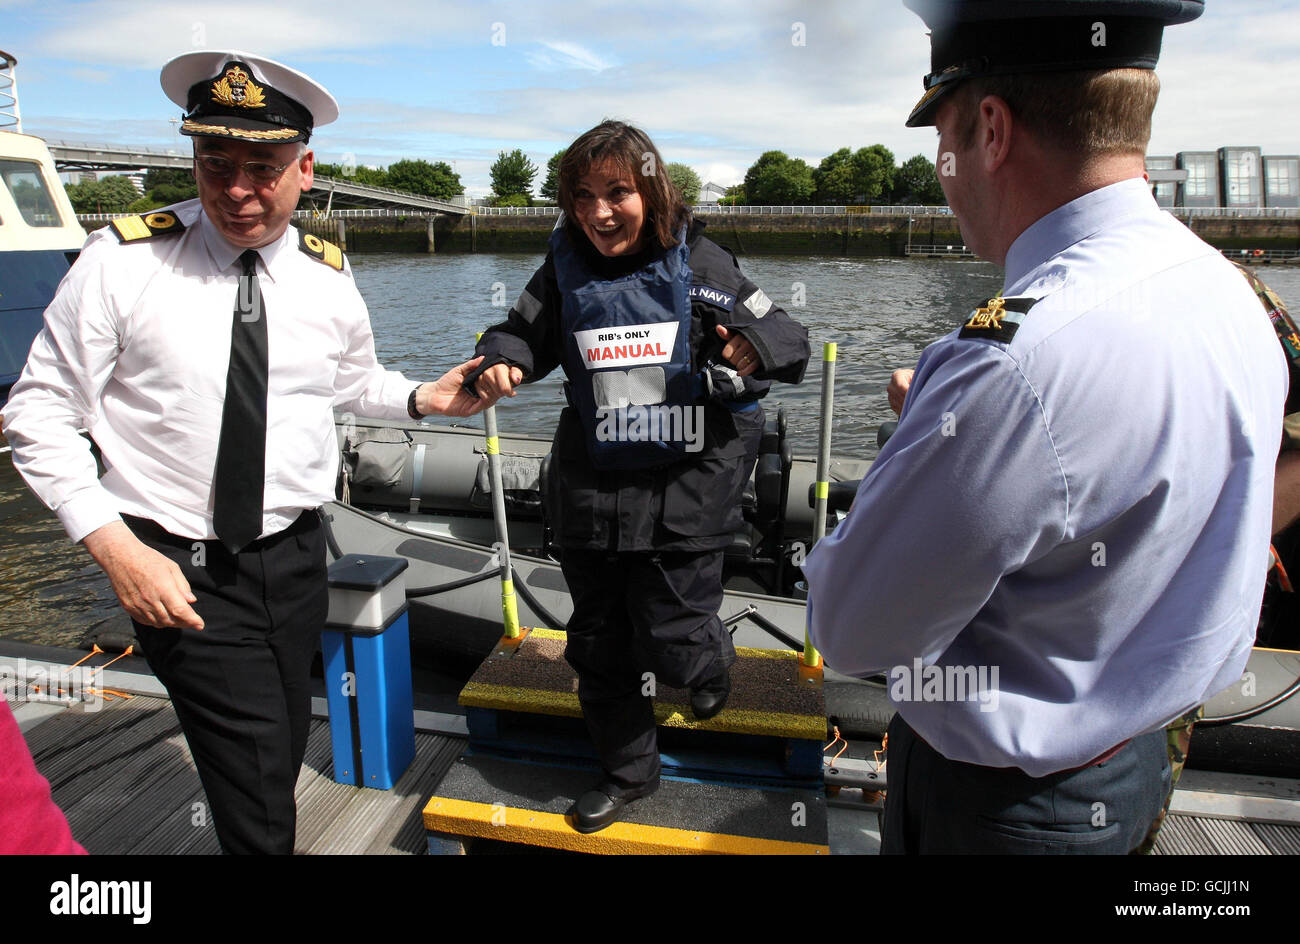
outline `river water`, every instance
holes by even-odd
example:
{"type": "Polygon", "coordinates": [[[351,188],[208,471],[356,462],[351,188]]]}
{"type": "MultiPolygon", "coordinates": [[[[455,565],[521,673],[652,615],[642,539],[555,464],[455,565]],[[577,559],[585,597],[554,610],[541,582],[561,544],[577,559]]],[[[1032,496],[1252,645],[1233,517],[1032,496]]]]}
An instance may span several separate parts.
{"type": "MultiPolygon", "coordinates": [[[[972,304],[1001,290],[1001,269],[978,261],[780,257],[743,257],[740,264],[748,277],[808,328],[814,343],[814,357],[802,386],[775,385],[766,402],[770,414],[784,404],[796,453],[816,453],[822,341],[839,343],[832,451],[842,455],[870,459],[875,453],[875,430],[881,421],[892,418],[883,391],[893,368],[913,365],[925,346],[960,323],[972,304]]],[[[475,333],[501,319],[542,260],[542,256],[490,254],[440,256],[386,254],[351,257],[358,286],[369,307],[380,361],[413,381],[432,379],[472,354],[475,333]]],[[[27,489],[9,461],[0,460],[0,638],[72,646],[88,635],[107,629],[130,631],[106,578],[83,549],[68,542],[58,521],[27,489]]],[[[501,432],[549,435],[563,402],[558,371],[497,409],[501,432]]],[[[1300,299],[1300,269],[1261,269],[1266,280],[1286,299],[1300,299]]]]}

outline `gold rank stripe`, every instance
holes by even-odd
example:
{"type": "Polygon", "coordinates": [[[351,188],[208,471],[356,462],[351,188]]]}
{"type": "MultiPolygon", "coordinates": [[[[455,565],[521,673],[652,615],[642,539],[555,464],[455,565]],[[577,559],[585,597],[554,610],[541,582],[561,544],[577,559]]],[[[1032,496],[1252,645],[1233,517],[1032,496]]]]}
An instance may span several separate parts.
{"type": "Polygon", "coordinates": [[[340,272],[343,268],[343,255],[341,249],[335,244],[330,242],[324,241],[324,262],[340,272]]]}
{"type": "Polygon", "coordinates": [[[117,218],[110,221],[123,241],[137,240],[150,237],[153,233],[142,217],[138,215],[117,218]]]}
{"type": "Polygon", "coordinates": [[[299,136],[303,133],[297,129],[287,128],[258,130],[231,128],[226,126],[209,124],[186,120],[181,124],[181,130],[200,135],[219,135],[244,138],[254,140],[279,140],[299,136]]]}
{"type": "Polygon", "coordinates": [[[829,855],[829,846],[648,825],[617,821],[599,832],[588,834],[578,833],[563,815],[505,806],[433,796],[423,810],[425,830],[467,837],[496,839],[509,842],[599,854],[654,854],[829,855]]]}

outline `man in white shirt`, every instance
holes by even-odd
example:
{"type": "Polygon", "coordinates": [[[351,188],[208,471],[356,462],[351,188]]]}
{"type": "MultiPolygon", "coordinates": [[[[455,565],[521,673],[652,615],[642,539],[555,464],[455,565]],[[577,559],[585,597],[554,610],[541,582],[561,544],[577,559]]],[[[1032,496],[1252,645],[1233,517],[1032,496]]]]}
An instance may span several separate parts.
{"type": "Polygon", "coordinates": [[[898,427],[864,480],[848,517],[807,560],[811,637],[831,669],[863,677],[884,670],[898,713],[890,727],[882,852],[1127,853],[1141,846],[1171,789],[1165,727],[1240,678],[1250,650],[1268,559],[1273,468],[1287,383],[1284,360],[1270,324],[1244,280],[1219,253],[1157,207],[1143,177],[1163,28],[1199,16],[1200,0],[904,0],[932,29],[932,70],[909,125],[937,128],[940,180],[967,243],[979,256],[1006,268],[1004,291],[976,304],[963,327],[926,348],[907,391],[898,427]]]}
{"type": "Polygon", "coordinates": [[[55,296],[3,417],[16,468],[106,571],[156,674],[167,686],[205,786],[219,838],[226,852],[293,852],[295,817],[293,792],[310,718],[309,672],[326,609],[324,536],[316,509],[332,498],[338,466],[333,407],[377,417],[404,418],[436,413],[464,416],[489,406],[461,389],[471,362],[419,387],[378,365],[366,307],[340,250],[289,225],[299,197],[312,186],[313,155],[305,145],[314,127],[337,118],[337,104],[324,88],[295,70],[245,53],[215,51],[185,54],[163,67],[163,90],[186,111],[181,133],[193,137],[199,199],[143,216],[124,218],[92,234],[55,296]],[[87,444],[75,431],[84,424],[99,447],[107,470],[101,481],[87,444]]]}

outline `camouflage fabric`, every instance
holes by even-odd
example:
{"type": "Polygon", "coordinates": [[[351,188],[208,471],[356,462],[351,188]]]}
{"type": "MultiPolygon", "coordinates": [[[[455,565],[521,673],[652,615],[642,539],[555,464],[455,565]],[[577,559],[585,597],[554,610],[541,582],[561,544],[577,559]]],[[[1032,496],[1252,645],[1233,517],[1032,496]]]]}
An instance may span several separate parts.
{"type": "Polygon", "coordinates": [[[1168,754],[1171,773],[1170,789],[1161,810],[1153,821],[1143,842],[1132,853],[1136,855],[1146,855],[1152,853],[1158,832],[1168,812],[1171,803],[1173,792],[1180,778],[1188,753],[1193,725],[1203,717],[1204,706],[1200,706],[1175,720],[1166,729],[1168,754]]]}
{"type": "Polygon", "coordinates": [[[1284,450],[1300,448],[1300,413],[1294,413],[1284,417],[1283,430],[1282,449],[1284,450]]]}
{"type": "Polygon", "coordinates": [[[1300,379],[1300,331],[1290,316],[1282,299],[1260,279],[1254,270],[1249,267],[1234,263],[1257,296],[1268,315],[1288,359],[1291,387],[1287,401],[1287,415],[1283,427],[1282,450],[1300,448],[1300,387],[1297,383],[1300,379]]]}

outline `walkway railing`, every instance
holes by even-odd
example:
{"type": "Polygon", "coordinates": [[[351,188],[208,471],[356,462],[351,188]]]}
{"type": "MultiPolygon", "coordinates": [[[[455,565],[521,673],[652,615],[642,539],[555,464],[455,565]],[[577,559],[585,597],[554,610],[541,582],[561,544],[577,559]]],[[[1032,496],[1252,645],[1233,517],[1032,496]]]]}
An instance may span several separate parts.
{"type": "Polygon", "coordinates": [[[905,247],[905,255],[944,256],[955,256],[975,258],[975,254],[962,244],[922,244],[912,243],[905,247]]]}
{"type": "MultiPolygon", "coordinates": [[[[698,214],[749,215],[850,215],[854,214],[896,216],[937,215],[951,215],[951,210],[945,206],[792,205],[742,205],[738,206],[706,204],[692,206],[692,212],[698,214]]],[[[477,214],[486,215],[553,216],[559,214],[559,208],[554,206],[532,207],[497,207],[479,206],[472,210],[477,214]]]]}
{"type": "Polygon", "coordinates": [[[475,206],[471,208],[471,212],[478,215],[557,216],[560,212],[560,208],[556,206],[524,207],[501,207],[475,206]]]}
{"type": "MultiPolygon", "coordinates": [[[[318,210],[294,210],[293,219],[298,221],[307,220],[378,218],[426,218],[439,215],[433,211],[384,208],[358,208],[354,209],[333,209],[328,217],[318,210]]],[[[124,211],[115,213],[101,213],[77,214],[77,218],[80,223],[106,223],[116,218],[135,215],[124,211]]]]}
{"type": "Polygon", "coordinates": [[[1237,218],[1241,219],[1300,218],[1300,208],[1283,208],[1279,207],[1263,208],[1229,207],[1164,207],[1167,211],[1181,219],[1201,217],[1237,218]]]}
{"type": "Polygon", "coordinates": [[[413,209],[389,208],[353,208],[351,209],[332,209],[327,217],[322,211],[314,210],[296,210],[293,215],[295,219],[340,219],[377,218],[423,218],[440,215],[432,211],[413,209]]]}
{"type": "Polygon", "coordinates": [[[1235,262],[1255,263],[1281,261],[1300,260],[1300,251],[1295,250],[1251,249],[1230,250],[1226,249],[1221,251],[1225,257],[1235,262]]]}

